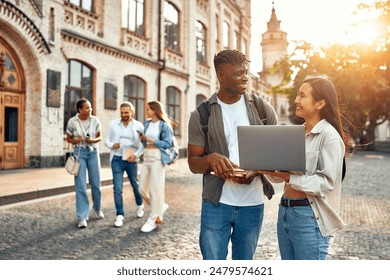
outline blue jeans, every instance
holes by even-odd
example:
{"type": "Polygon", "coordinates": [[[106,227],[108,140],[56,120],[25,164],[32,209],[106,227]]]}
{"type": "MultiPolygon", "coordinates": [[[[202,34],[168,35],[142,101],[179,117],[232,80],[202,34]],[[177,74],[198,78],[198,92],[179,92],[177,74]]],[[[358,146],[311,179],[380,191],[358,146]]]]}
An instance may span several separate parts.
{"type": "Polygon", "coordinates": [[[201,228],[199,242],[202,255],[204,260],[223,260],[227,258],[229,240],[231,240],[232,246],[232,260],[252,260],[255,252],[262,225],[264,213],[264,204],[256,206],[248,206],[244,207],[232,206],[220,203],[216,206],[209,202],[203,200],[201,215],[201,228]]]}
{"type": "Polygon", "coordinates": [[[142,198],[139,193],[138,174],[138,162],[131,163],[127,161],[122,160],[122,156],[114,156],[111,162],[111,166],[113,175],[114,193],[114,198],[116,210],[116,215],[124,215],[123,198],[122,194],[123,192],[123,179],[124,171],[126,171],[129,180],[132,187],[136,202],[137,205],[142,205],[142,198]]]}
{"type": "MultiPolygon", "coordinates": [[[[88,177],[91,188],[93,207],[96,211],[100,211],[101,205],[100,178],[100,160],[99,155],[97,149],[92,152],[89,151],[89,148],[80,148],[80,153],[79,160],[80,164],[79,175],[74,177],[75,182],[76,202],[76,212],[78,220],[84,219],[88,219],[90,209],[88,195],[87,191],[86,170],[88,170],[88,177]]],[[[75,147],[74,154],[77,155],[79,147],[75,147]]]]}
{"type": "Polygon", "coordinates": [[[320,231],[314,214],[310,205],[304,206],[286,207],[279,205],[277,228],[277,232],[280,252],[282,260],[322,260],[326,259],[330,237],[323,237],[320,231]]]}

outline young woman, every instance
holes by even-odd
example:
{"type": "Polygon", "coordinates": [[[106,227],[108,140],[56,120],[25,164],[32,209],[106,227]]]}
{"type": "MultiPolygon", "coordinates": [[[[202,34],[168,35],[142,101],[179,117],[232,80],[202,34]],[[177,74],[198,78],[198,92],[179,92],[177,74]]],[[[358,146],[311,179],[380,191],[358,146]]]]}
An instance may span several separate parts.
{"type": "Polygon", "coordinates": [[[97,147],[97,143],[101,140],[101,125],[99,119],[96,117],[91,115],[92,111],[91,103],[87,99],[83,98],[76,102],[77,114],[68,121],[67,128],[67,142],[73,144],[74,148],[73,155],[79,155],[80,168],[78,176],[75,176],[76,208],[77,217],[79,221],[78,226],[79,228],[83,228],[87,227],[87,222],[89,218],[89,214],[90,208],[87,190],[86,175],[86,170],[88,170],[88,176],[91,187],[93,205],[91,211],[97,219],[105,218],[101,208],[100,175],[100,159],[97,147]]]}
{"type": "Polygon", "coordinates": [[[173,144],[173,135],[172,124],[160,102],[156,101],[150,101],[146,107],[146,114],[148,119],[144,124],[144,132],[140,136],[144,146],[143,163],[141,170],[139,185],[139,191],[146,203],[150,204],[150,212],[149,217],[141,229],[142,232],[149,232],[154,230],[158,223],[162,223],[164,214],[169,205],[164,202],[165,198],[165,165],[170,161],[169,156],[165,153],[165,149],[169,149],[173,144]]]}
{"type": "Polygon", "coordinates": [[[339,229],[343,227],[344,223],[338,214],[339,210],[343,164],[347,143],[346,137],[342,127],[337,95],[333,83],[325,76],[309,76],[303,81],[295,100],[297,116],[301,117],[305,120],[306,146],[306,174],[298,174],[287,172],[261,172],[269,175],[279,177],[285,181],[284,191],[279,208],[277,230],[280,253],[282,259],[293,260],[326,259],[330,237],[339,229]]]}

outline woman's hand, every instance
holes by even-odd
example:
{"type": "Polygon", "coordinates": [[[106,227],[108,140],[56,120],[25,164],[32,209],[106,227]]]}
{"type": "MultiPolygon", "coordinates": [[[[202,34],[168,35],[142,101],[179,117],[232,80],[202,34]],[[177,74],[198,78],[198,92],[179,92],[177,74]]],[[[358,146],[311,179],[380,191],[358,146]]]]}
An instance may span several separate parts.
{"type": "Polygon", "coordinates": [[[78,136],[78,137],[73,139],[73,144],[80,144],[82,142],[83,138],[82,136],[78,136]]]}
{"type": "Polygon", "coordinates": [[[257,170],[256,170],[252,172],[254,172],[259,175],[262,174],[270,176],[271,178],[276,177],[281,179],[287,182],[289,182],[290,178],[290,172],[282,171],[275,170],[275,171],[257,170]]]}

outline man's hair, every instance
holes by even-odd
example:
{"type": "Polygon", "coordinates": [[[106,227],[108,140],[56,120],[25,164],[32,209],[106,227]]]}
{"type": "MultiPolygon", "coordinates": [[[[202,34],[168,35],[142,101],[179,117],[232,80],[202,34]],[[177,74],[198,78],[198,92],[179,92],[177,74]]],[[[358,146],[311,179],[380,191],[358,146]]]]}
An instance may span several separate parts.
{"type": "Polygon", "coordinates": [[[248,65],[250,61],[248,60],[244,54],[236,50],[223,50],[214,55],[214,66],[216,71],[218,71],[219,65],[226,63],[232,65],[248,65]]]}
{"type": "Polygon", "coordinates": [[[120,108],[125,107],[129,107],[131,111],[135,112],[133,111],[135,111],[135,107],[134,106],[131,102],[127,101],[124,101],[120,106],[120,108]]]}

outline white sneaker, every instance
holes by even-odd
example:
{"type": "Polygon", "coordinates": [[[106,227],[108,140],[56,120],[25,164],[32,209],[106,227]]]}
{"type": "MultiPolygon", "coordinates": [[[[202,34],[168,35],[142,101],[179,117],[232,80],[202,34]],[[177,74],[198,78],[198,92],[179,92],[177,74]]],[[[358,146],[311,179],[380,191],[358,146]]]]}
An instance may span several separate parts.
{"type": "Polygon", "coordinates": [[[124,217],[123,215],[119,215],[116,217],[115,226],[117,227],[121,227],[123,225],[123,221],[124,217]]]}
{"type": "Polygon", "coordinates": [[[143,217],[144,213],[144,205],[142,204],[143,205],[139,205],[137,208],[137,217],[139,218],[143,217]]]}
{"type": "Polygon", "coordinates": [[[103,219],[104,217],[104,215],[102,211],[100,209],[98,212],[92,207],[90,212],[92,212],[94,214],[95,218],[99,219],[103,219]]]}
{"type": "Polygon", "coordinates": [[[152,219],[148,218],[148,219],[144,225],[142,226],[141,231],[142,232],[146,233],[149,232],[153,231],[157,227],[155,222],[154,219],[152,219]]]}
{"type": "Polygon", "coordinates": [[[168,210],[169,206],[167,203],[163,203],[163,216],[164,214],[167,210],[168,210]]]}
{"type": "Polygon", "coordinates": [[[78,228],[86,228],[87,226],[87,220],[85,219],[81,219],[83,220],[80,220],[78,224],[78,228]]]}

